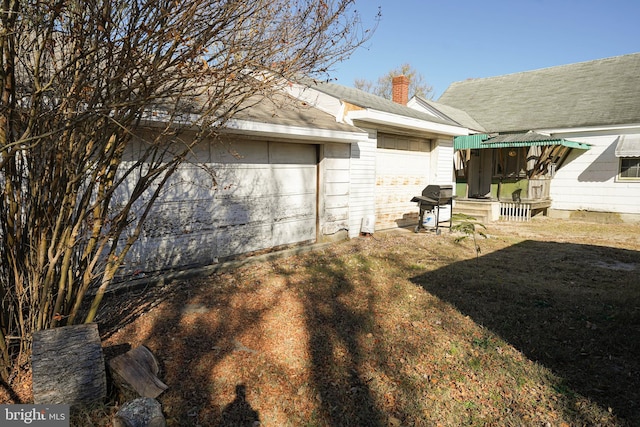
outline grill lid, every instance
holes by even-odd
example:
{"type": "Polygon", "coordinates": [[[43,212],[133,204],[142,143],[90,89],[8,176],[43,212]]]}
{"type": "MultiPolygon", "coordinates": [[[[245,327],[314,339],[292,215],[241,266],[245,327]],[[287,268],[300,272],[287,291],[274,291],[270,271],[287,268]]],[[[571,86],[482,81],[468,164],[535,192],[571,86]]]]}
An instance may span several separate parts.
{"type": "Polygon", "coordinates": [[[448,199],[452,197],[453,191],[453,187],[450,185],[427,185],[422,192],[422,196],[428,198],[436,200],[441,199],[448,199]]]}
{"type": "Polygon", "coordinates": [[[453,187],[450,185],[429,185],[423,189],[421,196],[416,196],[411,199],[411,202],[418,202],[422,205],[429,205],[433,206],[447,204],[450,202],[453,197],[453,187]]]}

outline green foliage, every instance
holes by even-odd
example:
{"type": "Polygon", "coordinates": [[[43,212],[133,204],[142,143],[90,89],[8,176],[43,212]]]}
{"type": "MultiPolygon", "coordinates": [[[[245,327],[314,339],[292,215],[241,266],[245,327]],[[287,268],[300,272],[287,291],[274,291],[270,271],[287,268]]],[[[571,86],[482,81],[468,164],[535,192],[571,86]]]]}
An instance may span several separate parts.
{"type": "Polygon", "coordinates": [[[451,231],[463,233],[463,235],[458,237],[453,240],[457,243],[460,243],[471,235],[472,238],[477,260],[478,259],[481,249],[477,241],[477,235],[487,239],[487,235],[482,230],[486,230],[486,226],[480,222],[479,223],[475,217],[461,213],[452,214],[452,224],[451,231]]]}

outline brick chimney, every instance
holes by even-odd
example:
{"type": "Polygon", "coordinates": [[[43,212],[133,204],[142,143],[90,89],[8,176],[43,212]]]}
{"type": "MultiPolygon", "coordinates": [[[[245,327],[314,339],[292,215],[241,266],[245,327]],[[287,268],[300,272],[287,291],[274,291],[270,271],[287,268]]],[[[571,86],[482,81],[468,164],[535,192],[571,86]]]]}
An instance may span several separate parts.
{"type": "Polygon", "coordinates": [[[408,104],[409,78],[403,75],[393,77],[392,82],[392,100],[397,103],[404,105],[408,104]]]}

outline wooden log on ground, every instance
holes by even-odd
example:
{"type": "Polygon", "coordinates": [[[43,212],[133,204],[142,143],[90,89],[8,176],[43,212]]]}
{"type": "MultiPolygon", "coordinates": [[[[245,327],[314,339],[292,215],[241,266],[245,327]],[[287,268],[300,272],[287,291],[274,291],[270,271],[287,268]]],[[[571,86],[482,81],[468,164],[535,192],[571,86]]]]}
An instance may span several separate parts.
{"type": "Polygon", "coordinates": [[[160,403],[156,400],[152,398],[139,398],[125,403],[116,414],[112,422],[113,427],[165,427],[166,423],[160,403]]]}
{"type": "Polygon", "coordinates": [[[97,324],[74,325],[38,331],[33,334],[32,356],[33,394],[35,404],[62,404],[77,405],[90,404],[104,401],[107,391],[105,365],[97,324]]]}
{"type": "Polygon", "coordinates": [[[140,346],[110,360],[109,365],[114,381],[135,391],[142,397],[156,398],[169,387],[157,377],[159,370],[159,365],[157,360],[150,350],[144,346],[140,346]]]}

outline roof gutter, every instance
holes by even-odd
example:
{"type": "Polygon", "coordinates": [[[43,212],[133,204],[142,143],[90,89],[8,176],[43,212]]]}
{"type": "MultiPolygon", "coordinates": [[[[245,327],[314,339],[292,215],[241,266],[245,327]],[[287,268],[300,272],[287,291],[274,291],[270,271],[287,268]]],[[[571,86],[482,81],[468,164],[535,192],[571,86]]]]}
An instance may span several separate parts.
{"type": "Polygon", "coordinates": [[[414,131],[434,133],[450,136],[460,136],[469,134],[469,130],[463,127],[441,124],[385,112],[369,109],[363,109],[348,112],[346,118],[352,122],[359,121],[401,128],[414,131]]]}
{"type": "Polygon", "coordinates": [[[605,135],[609,135],[612,133],[640,133],[640,123],[632,123],[634,124],[618,125],[596,126],[589,126],[569,128],[536,129],[535,131],[539,133],[543,133],[551,135],[563,135],[563,137],[580,136],[586,136],[587,134],[592,136],[605,135]]]}

